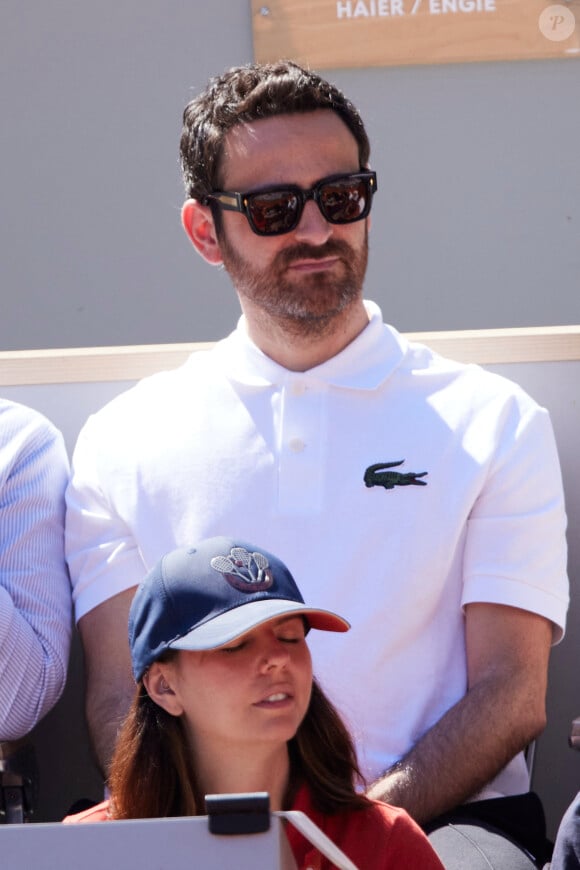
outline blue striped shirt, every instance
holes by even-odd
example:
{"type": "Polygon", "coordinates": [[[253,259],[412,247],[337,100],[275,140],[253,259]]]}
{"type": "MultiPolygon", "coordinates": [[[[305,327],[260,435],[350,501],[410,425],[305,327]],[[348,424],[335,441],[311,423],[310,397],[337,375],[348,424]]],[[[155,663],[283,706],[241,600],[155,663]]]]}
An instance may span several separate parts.
{"type": "Polygon", "coordinates": [[[14,740],[27,734],[56,702],[62,693],[66,678],[71,632],[71,595],[63,548],[64,494],[69,472],[68,458],[61,433],[41,414],[22,405],[0,399],[0,740],[14,740]]]}

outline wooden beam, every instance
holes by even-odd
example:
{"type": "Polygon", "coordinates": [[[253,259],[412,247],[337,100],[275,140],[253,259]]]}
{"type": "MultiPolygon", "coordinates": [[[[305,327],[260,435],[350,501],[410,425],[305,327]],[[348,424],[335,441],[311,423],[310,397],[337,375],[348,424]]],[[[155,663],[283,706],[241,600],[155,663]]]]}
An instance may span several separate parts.
{"type": "MultiPolygon", "coordinates": [[[[0,386],[32,384],[133,381],[158,371],[175,368],[184,362],[192,352],[208,350],[214,342],[157,345],[10,351],[0,352],[0,386]]],[[[580,360],[580,325],[566,326],[511,328],[497,329],[406,333],[408,339],[424,343],[442,355],[459,361],[483,364],[499,364],[507,362],[523,362],[580,360]]]]}

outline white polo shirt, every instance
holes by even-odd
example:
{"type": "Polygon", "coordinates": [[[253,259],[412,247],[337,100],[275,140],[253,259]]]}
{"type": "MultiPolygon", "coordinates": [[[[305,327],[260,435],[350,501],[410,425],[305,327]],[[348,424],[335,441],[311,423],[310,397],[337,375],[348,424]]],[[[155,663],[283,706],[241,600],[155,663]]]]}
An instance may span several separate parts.
{"type": "MultiPolygon", "coordinates": [[[[288,564],[308,604],[336,610],[353,624],[346,636],[313,631],[309,636],[317,676],[353,729],[364,773],[373,779],[409,749],[466,691],[463,605],[470,602],[502,603],[538,613],[553,621],[556,640],[562,635],[568,601],[564,506],[560,471],[549,415],[514,383],[478,368],[443,359],[422,345],[411,343],[383,322],[378,306],[366,302],[370,320],[365,330],[336,357],[305,373],[289,372],[265,356],[248,338],[242,318],[235,332],[207,352],[195,353],[180,369],[148,377],[89,419],[78,439],[68,497],[67,543],[77,619],[109,597],[137,583],[166,551],[212,535],[232,535],[273,551],[288,564]]],[[[524,761],[519,756],[504,770],[483,796],[523,792],[529,787],[524,761]]]]}

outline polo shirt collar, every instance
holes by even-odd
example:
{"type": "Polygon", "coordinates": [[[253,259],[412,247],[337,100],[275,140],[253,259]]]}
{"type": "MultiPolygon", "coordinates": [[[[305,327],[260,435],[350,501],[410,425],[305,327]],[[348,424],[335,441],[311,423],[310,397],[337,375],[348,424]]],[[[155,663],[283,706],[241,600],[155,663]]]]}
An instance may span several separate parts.
{"type": "Polygon", "coordinates": [[[408,347],[407,340],[392,327],[383,323],[381,310],[373,301],[364,301],[370,321],[363,331],[345,348],[338,354],[325,362],[303,373],[291,372],[264,354],[248,336],[244,315],[240,318],[236,330],[214,347],[226,375],[230,380],[249,386],[262,386],[281,385],[294,378],[337,387],[366,390],[375,389],[387,379],[403,360],[408,347]]]}

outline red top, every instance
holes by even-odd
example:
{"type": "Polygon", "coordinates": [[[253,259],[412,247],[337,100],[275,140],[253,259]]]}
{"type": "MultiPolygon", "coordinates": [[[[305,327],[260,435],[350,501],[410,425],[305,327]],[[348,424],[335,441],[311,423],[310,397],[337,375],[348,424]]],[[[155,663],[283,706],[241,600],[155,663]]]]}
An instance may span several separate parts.
{"type": "MultiPolygon", "coordinates": [[[[404,810],[376,801],[371,801],[369,807],[328,815],[319,812],[312,807],[309,791],[304,785],[299,791],[292,809],[304,812],[352,861],[361,870],[435,870],[443,870],[443,866],[422,830],[404,810]]],[[[333,870],[334,865],[320,854],[289,822],[286,831],[294,856],[300,870],[333,870]]]]}
{"type": "MultiPolygon", "coordinates": [[[[404,810],[376,801],[371,801],[368,808],[328,815],[319,812],[313,808],[307,786],[301,786],[292,809],[305,813],[361,870],[435,870],[443,870],[443,866],[423,832],[404,810]]],[[[333,870],[333,866],[289,821],[286,825],[286,832],[299,870],[333,870]]],[[[89,809],[64,819],[64,824],[105,821],[110,820],[108,800],[89,809]]]]}

